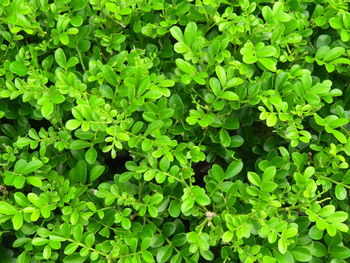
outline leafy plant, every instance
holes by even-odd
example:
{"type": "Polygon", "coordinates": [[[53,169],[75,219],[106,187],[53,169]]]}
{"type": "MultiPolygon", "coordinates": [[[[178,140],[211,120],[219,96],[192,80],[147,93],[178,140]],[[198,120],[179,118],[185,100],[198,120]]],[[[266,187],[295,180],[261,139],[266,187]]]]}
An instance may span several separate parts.
{"type": "Polygon", "coordinates": [[[342,263],[350,259],[349,219],[350,93],[349,85],[350,69],[350,15],[347,1],[339,1],[192,0],[56,0],[0,0],[0,214],[1,262],[128,263],[232,262],[261,263],[325,262],[342,263]]]}

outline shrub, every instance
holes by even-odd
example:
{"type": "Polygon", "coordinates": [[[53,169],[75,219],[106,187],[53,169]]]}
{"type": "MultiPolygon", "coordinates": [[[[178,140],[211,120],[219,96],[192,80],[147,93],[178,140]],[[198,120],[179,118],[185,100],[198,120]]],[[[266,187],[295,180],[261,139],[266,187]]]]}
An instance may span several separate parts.
{"type": "Polygon", "coordinates": [[[0,193],[1,262],[60,262],[69,263],[92,262],[158,263],[203,262],[289,263],[298,262],[346,262],[350,256],[348,226],[350,175],[349,167],[350,69],[350,17],[347,0],[288,0],[284,1],[248,0],[233,1],[223,0],[0,0],[0,193]]]}

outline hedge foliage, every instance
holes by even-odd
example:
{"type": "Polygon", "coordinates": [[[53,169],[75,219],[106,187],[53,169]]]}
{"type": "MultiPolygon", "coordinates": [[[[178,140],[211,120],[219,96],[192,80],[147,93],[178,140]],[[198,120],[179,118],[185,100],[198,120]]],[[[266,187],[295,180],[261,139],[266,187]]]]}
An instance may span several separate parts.
{"type": "Polygon", "coordinates": [[[0,212],[1,262],[35,263],[40,262],[79,263],[83,262],[158,263],[232,262],[259,263],[327,262],[342,263],[350,259],[349,211],[350,101],[350,15],[347,1],[342,0],[90,0],[0,0],[0,212]]]}

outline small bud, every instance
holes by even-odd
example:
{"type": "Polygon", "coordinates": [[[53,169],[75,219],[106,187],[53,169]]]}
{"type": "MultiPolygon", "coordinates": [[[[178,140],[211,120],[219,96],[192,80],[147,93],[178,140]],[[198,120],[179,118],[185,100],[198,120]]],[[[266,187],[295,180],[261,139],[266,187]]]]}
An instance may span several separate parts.
{"type": "Polygon", "coordinates": [[[212,220],[213,216],[217,215],[213,212],[207,211],[206,214],[206,216],[208,220],[212,220]]]}

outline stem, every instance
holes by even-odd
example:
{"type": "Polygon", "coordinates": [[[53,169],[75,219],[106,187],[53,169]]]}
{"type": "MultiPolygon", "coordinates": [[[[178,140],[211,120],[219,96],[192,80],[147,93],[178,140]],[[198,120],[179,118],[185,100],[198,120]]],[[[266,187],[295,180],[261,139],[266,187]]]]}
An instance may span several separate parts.
{"type": "Polygon", "coordinates": [[[316,174],[315,172],[316,177],[317,177],[328,180],[335,184],[340,185],[341,185],[346,188],[349,189],[350,189],[350,186],[342,183],[343,182],[339,182],[329,177],[327,177],[323,175],[316,175],[316,174]]]}
{"type": "Polygon", "coordinates": [[[85,65],[84,65],[81,53],[79,49],[77,48],[76,48],[80,62],[80,63],[82,67],[83,71],[86,71],[85,65]]]}

